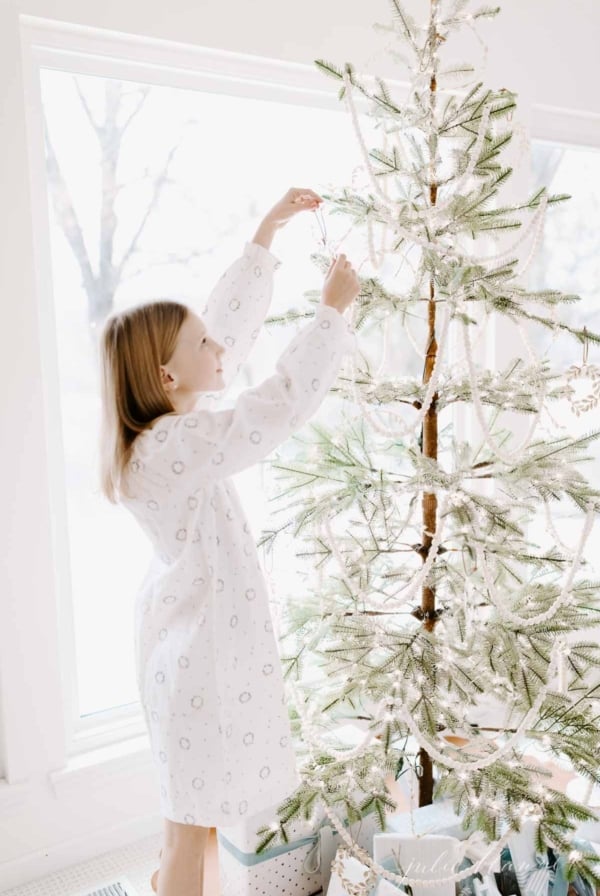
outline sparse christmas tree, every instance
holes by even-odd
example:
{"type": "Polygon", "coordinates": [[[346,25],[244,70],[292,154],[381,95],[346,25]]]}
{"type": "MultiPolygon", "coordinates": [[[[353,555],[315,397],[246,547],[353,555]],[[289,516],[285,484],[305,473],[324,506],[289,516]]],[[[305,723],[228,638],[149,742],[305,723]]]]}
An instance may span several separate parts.
{"type": "MultiPolygon", "coordinates": [[[[283,521],[262,535],[264,550],[276,550],[277,540],[291,535],[303,568],[315,571],[303,594],[287,602],[281,656],[295,704],[293,719],[302,759],[303,786],[280,808],[281,827],[265,830],[261,849],[286,839],[285,822],[300,815],[308,818],[319,800],[353,821],[374,807],[383,830],[385,813],[397,807],[384,780],[407,770],[409,739],[418,745],[419,805],[441,795],[498,850],[526,816],[539,821],[537,844],[569,853],[568,875],[578,872],[600,884],[591,856],[570,849],[576,824],[596,817],[590,809],[543,783],[540,768],[524,759],[524,741],[539,741],[591,782],[600,782],[598,697],[590,676],[600,664],[600,649],[591,629],[599,623],[598,583],[585,575],[584,547],[600,507],[600,494],[578,468],[600,430],[578,439],[552,436],[545,410],[572,387],[546,358],[516,356],[504,370],[477,356],[475,344],[481,331],[503,317],[520,326],[560,328],[581,344],[600,343],[600,337],[560,321],[560,306],[579,298],[552,290],[530,291],[524,278],[548,207],[570,197],[549,195],[545,187],[519,204],[503,204],[502,191],[512,172],[502,159],[512,137],[513,92],[463,82],[474,72],[470,66],[443,64],[452,32],[497,13],[499,9],[473,9],[469,0],[431,0],[421,26],[392,0],[393,22],[375,27],[395,37],[395,57],[408,63],[412,80],[405,98],[396,98],[381,77],[368,86],[351,66],[315,60],[323,74],[339,80],[362,154],[368,184],[363,190],[321,191],[331,210],[363,229],[374,274],[365,277],[353,313],[359,348],[333,389],[341,414],[335,427],[313,422],[272,463],[279,491],[272,505],[283,521]],[[379,375],[366,347],[385,331],[411,339],[422,328],[423,376],[404,375],[402,351],[397,353],[395,376],[379,375]],[[581,528],[571,534],[571,548],[532,539],[530,526],[544,512],[549,520],[562,501],[581,509],[581,528]],[[348,717],[364,721],[364,741],[351,751],[336,743],[333,729],[348,717]],[[411,262],[412,283],[384,281],[376,275],[385,256],[411,262]],[[381,146],[367,148],[355,103],[360,94],[382,134],[381,146]],[[501,710],[492,736],[472,723],[473,711],[492,698],[501,710]],[[479,435],[469,440],[453,425],[454,408],[471,410],[479,435]],[[319,685],[302,680],[309,656],[321,664],[319,685]],[[515,419],[527,421],[524,436],[513,426],[515,419]],[[513,412],[509,424],[498,419],[505,411],[513,412]]],[[[296,309],[270,322],[284,324],[313,313],[296,309]]],[[[314,259],[324,272],[331,259],[322,251],[314,259]]]]}

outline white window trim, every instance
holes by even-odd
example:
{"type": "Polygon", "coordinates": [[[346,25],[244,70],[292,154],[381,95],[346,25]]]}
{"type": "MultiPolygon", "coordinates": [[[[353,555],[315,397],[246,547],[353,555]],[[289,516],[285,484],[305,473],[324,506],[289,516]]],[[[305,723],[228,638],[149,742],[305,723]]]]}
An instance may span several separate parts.
{"type": "MultiPolygon", "coordinates": [[[[25,15],[19,15],[21,35],[35,249],[37,299],[40,327],[40,353],[44,374],[45,416],[47,421],[61,419],[57,351],[54,334],[54,306],[50,249],[39,67],[92,75],[290,103],[340,111],[336,85],[311,66],[102,30],[25,15]]],[[[60,645],[63,718],[56,718],[56,740],[64,745],[63,767],[48,773],[56,792],[65,792],[70,779],[78,783],[88,774],[91,783],[105,775],[110,777],[118,764],[116,757],[120,749],[125,765],[138,773],[142,756],[150,757],[145,723],[139,704],[131,704],[78,720],[77,695],[74,675],[75,653],[67,531],[67,512],[64,485],[64,455],[60,427],[47,425],[47,478],[52,508],[52,531],[49,535],[54,563],[54,587],[60,645]]],[[[30,787],[21,780],[12,784],[0,778],[0,807],[27,800],[30,787]]],[[[357,108],[366,108],[366,101],[358,97],[357,108]]]]}
{"type": "MultiPolygon", "coordinates": [[[[81,73],[311,106],[339,111],[338,85],[312,66],[86,27],[21,14],[20,18],[25,84],[36,259],[42,362],[46,377],[46,418],[59,419],[60,411],[56,348],[53,336],[53,303],[41,118],[39,66],[81,73]]],[[[64,767],[49,774],[57,793],[80,785],[84,779],[96,782],[117,772],[131,773],[150,759],[142,714],[135,704],[107,712],[105,723],[97,715],[73,729],[76,699],[73,677],[74,657],[68,552],[64,534],[67,530],[63,469],[63,451],[59,427],[47,427],[48,478],[53,510],[52,548],[55,560],[55,582],[61,637],[70,648],[61,652],[65,718],[55,720],[57,727],[66,737],[64,767]]],[[[538,105],[530,108],[531,134],[533,138],[600,148],[600,115],[538,105]]],[[[0,808],[28,799],[30,784],[10,784],[0,778],[0,808]]],[[[359,111],[366,111],[369,103],[358,95],[355,102],[359,111]]],[[[390,87],[401,92],[407,85],[388,79],[390,87]]]]}

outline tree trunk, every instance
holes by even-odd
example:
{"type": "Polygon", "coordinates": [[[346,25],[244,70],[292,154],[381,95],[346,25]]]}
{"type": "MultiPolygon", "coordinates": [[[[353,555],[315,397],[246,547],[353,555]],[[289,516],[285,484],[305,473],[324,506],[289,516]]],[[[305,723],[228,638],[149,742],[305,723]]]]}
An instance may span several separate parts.
{"type": "MultiPolygon", "coordinates": [[[[435,285],[432,278],[429,285],[428,320],[428,340],[423,375],[423,384],[429,383],[433,372],[438,349],[435,331],[436,316],[435,285]]],[[[437,525],[437,496],[433,493],[423,493],[422,510],[423,529],[420,552],[423,562],[427,560],[437,525]]],[[[436,392],[424,419],[421,434],[421,450],[425,457],[437,460],[438,446],[438,420],[437,407],[438,393],[436,392]]],[[[431,758],[425,749],[421,748],[418,755],[420,768],[419,785],[419,806],[430,805],[433,799],[433,766],[431,758]]],[[[421,619],[426,630],[432,633],[437,618],[434,587],[423,585],[421,605],[414,614],[421,619]]],[[[436,205],[437,197],[437,188],[435,164],[435,144],[432,139],[430,146],[431,157],[430,202],[432,207],[436,205]]],[[[431,127],[434,127],[433,113],[437,86],[435,69],[430,80],[430,92],[432,115],[431,127]]],[[[435,31],[435,12],[436,0],[431,1],[431,31],[435,31]]],[[[437,33],[432,33],[431,40],[436,41],[437,33]]]]}

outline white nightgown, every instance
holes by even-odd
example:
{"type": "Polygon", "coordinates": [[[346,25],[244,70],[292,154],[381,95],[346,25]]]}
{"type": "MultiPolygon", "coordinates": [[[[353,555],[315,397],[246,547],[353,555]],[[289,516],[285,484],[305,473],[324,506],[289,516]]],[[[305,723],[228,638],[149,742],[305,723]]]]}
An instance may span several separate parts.
{"type": "Polygon", "coordinates": [[[268,249],[248,241],[242,254],[218,281],[201,315],[210,334],[227,348],[223,356],[224,389],[217,394],[203,394],[191,412],[161,416],[135,439],[127,476],[132,497],[122,499],[152,541],[155,553],[135,600],[135,643],[138,686],[158,774],[162,815],[176,822],[208,826],[229,826],[282,800],[299,786],[277,643],[268,606],[269,595],[253,538],[230,476],[264,459],[315,413],[336,378],[343,355],[354,348],[356,338],[342,313],[321,304],[277,359],[274,375],[243,391],[229,410],[214,406],[241,366],[263,323],[273,292],[273,272],[281,263],[268,249]]]}

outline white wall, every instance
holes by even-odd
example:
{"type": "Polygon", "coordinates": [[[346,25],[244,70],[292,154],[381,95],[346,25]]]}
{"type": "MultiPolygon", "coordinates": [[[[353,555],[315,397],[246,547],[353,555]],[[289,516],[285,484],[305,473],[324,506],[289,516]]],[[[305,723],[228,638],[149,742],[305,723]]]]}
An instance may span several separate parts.
{"type": "MultiPolygon", "coordinates": [[[[0,780],[0,890],[37,876],[158,828],[161,820],[151,814],[157,802],[151,768],[139,761],[135,781],[124,757],[113,757],[98,771],[86,769],[83,760],[68,778],[55,777],[56,791],[48,785],[48,772],[60,769],[66,738],[50,721],[61,716],[61,660],[57,643],[58,617],[50,584],[54,574],[50,532],[53,505],[44,475],[46,429],[58,425],[51,419],[45,420],[44,377],[48,375],[40,359],[40,327],[46,325],[50,309],[40,311],[37,292],[31,202],[45,201],[29,170],[18,14],[223,49],[310,65],[318,57],[341,65],[345,60],[387,78],[402,79],[403,72],[378,50],[384,38],[371,29],[372,21],[390,22],[391,6],[386,0],[304,0],[303,4],[289,0],[240,0],[235,4],[212,0],[57,0],[0,0],[0,293],[4,320],[0,330],[0,366],[3,432],[0,489],[3,512],[0,517],[0,761],[8,782],[0,780]],[[23,659],[34,655],[34,664],[23,659]]],[[[480,28],[489,52],[487,79],[490,86],[513,88],[521,94],[521,117],[533,116],[535,104],[599,114],[596,37],[600,34],[600,4],[588,0],[506,0],[501,16],[480,28]]],[[[480,45],[466,40],[464,58],[471,58],[480,45]]],[[[410,0],[411,7],[427,11],[427,0],[410,0]]]]}
{"type": "MultiPolygon", "coordinates": [[[[22,13],[91,26],[150,36],[308,64],[321,57],[334,62],[352,61],[358,69],[382,44],[383,36],[372,29],[372,22],[390,23],[393,5],[386,0],[240,0],[228,3],[218,0],[104,0],[100,3],[87,0],[22,0],[17,5],[22,13]]],[[[509,0],[490,0],[489,5],[501,5],[501,12],[495,19],[480,23],[481,34],[489,49],[487,79],[491,86],[515,89],[535,103],[600,113],[597,87],[599,71],[597,44],[600,33],[600,4],[595,0],[509,0]]],[[[368,66],[383,77],[402,78],[398,64],[386,57],[376,59],[368,66]]],[[[420,21],[427,13],[430,0],[409,0],[405,4],[420,21]]],[[[473,37],[460,40],[467,59],[479,45],[473,37]]]]}

